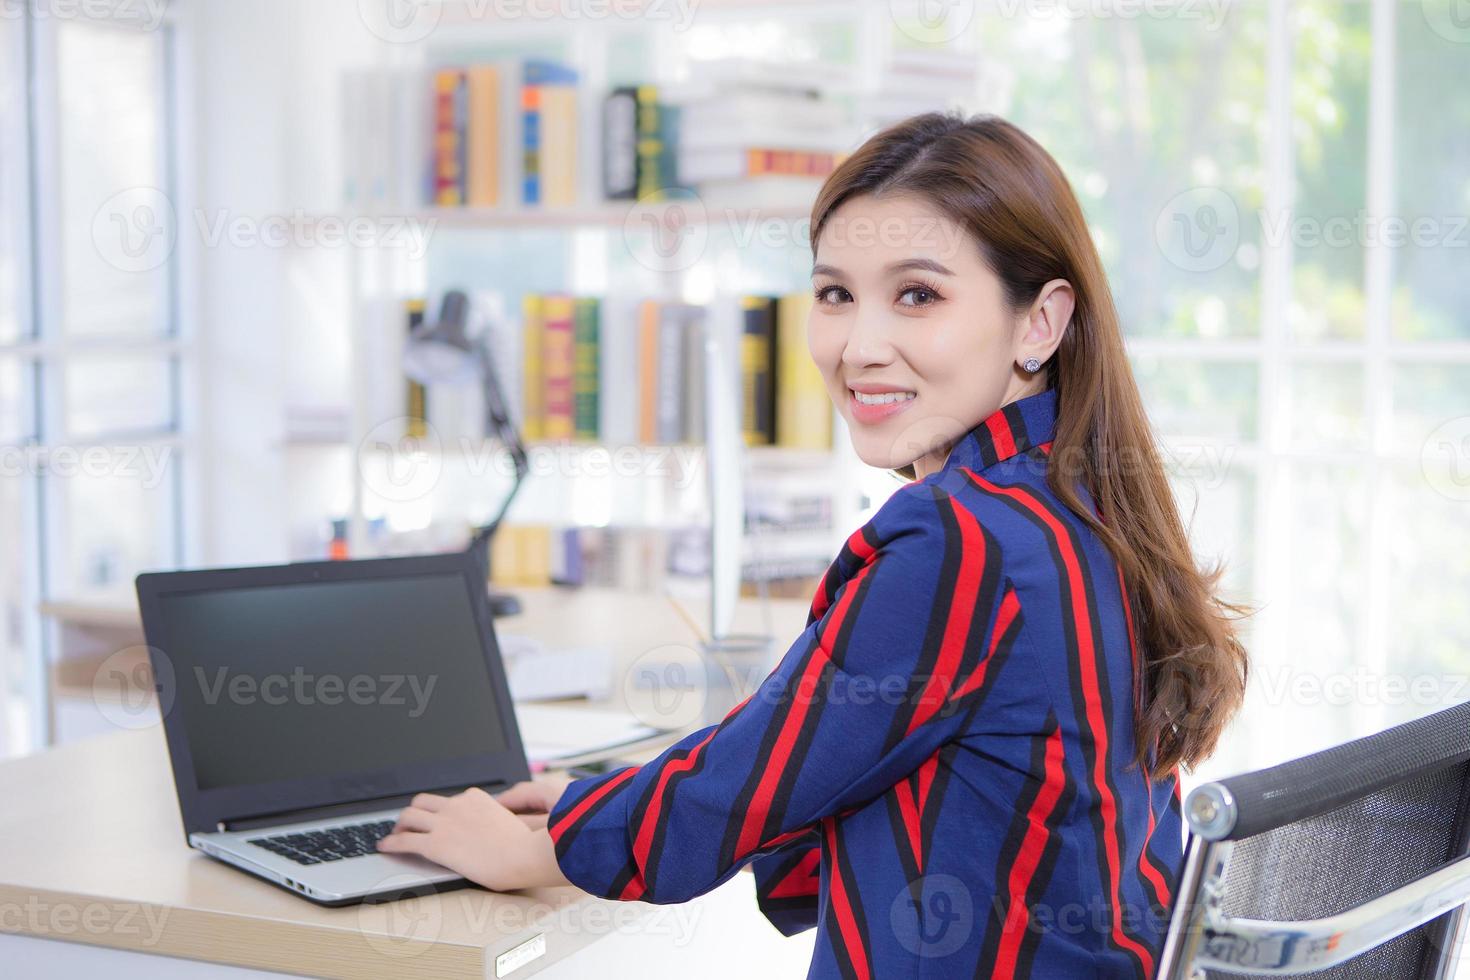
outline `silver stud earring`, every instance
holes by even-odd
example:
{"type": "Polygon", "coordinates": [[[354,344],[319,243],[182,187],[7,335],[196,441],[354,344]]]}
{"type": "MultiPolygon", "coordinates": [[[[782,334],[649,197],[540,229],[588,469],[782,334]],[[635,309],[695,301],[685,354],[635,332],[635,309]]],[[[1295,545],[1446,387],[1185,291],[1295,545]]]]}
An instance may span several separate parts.
{"type": "Polygon", "coordinates": [[[1041,362],[1034,356],[1030,356],[1025,359],[1022,365],[1023,369],[1028,373],[1033,374],[1040,370],[1041,362]]]}

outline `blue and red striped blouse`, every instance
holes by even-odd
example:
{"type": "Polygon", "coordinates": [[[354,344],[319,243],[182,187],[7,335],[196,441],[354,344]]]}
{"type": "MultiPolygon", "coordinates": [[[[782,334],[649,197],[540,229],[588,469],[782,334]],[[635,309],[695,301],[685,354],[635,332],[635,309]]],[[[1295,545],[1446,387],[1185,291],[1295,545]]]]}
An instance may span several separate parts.
{"type": "Polygon", "coordinates": [[[704,893],[751,863],[762,913],[785,934],[818,929],[810,977],[1152,978],[1181,859],[1182,833],[1176,776],[1154,782],[1134,764],[1134,678],[1139,654],[1120,568],[1100,539],[1047,488],[1046,475],[1055,424],[1056,392],[1047,389],[997,409],[953,447],[941,471],[902,486],[844,545],[815,592],[806,627],[768,677],[718,724],[692,733],[646,764],[574,781],[553,808],[548,824],[562,872],[581,889],[608,898],[674,904],[704,893]]]}

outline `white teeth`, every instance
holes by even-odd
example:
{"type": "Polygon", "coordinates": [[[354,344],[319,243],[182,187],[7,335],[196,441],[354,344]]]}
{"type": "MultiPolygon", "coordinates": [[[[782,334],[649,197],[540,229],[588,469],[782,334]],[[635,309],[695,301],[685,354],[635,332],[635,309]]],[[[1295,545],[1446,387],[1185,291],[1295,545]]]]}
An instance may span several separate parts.
{"type": "Polygon", "coordinates": [[[860,404],[869,405],[883,405],[911,399],[916,395],[912,392],[892,392],[876,394],[869,394],[853,391],[854,397],[860,404]]]}

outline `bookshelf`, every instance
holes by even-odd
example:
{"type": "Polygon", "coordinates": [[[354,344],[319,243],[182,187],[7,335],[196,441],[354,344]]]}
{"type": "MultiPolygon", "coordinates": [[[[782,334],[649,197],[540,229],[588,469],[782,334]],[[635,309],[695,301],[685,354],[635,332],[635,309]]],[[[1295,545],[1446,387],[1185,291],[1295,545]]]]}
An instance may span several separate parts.
{"type": "MultiPolygon", "coordinates": [[[[759,60],[773,26],[785,25],[799,57],[783,65],[782,74],[815,85],[848,122],[841,149],[850,150],[893,109],[887,79],[913,46],[891,4],[725,0],[700,5],[698,22],[682,32],[635,16],[572,23],[492,17],[496,7],[448,0],[420,6],[436,25],[424,38],[385,37],[367,60],[342,71],[344,109],[343,184],[339,202],[306,215],[309,225],[326,228],[355,221],[379,232],[363,246],[347,249],[330,273],[342,288],[344,316],[292,333],[306,355],[328,351],[334,381],[326,398],[314,392],[288,408],[285,441],[292,484],[293,557],[310,557],[333,516],[345,521],[349,553],[359,555],[444,546],[494,509],[509,478],[465,463],[494,453],[474,424],[479,396],[472,392],[431,392],[429,411],[440,445],[414,449],[438,472],[428,501],[388,508],[393,541],[384,543],[384,495],[374,490],[373,468],[402,459],[401,393],[405,383],[397,364],[405,332],[400,303],[411,296],[427,299],[431,310],[446,288],[500,291],[513,309],[521,292],[645,298],[707,307],[751,296],[805,291],[810,254],[800,236],[819,179],[798,187],[731,181],[700,188],[679,219],[700,228],[701,249],[690,261],[638,263],[628,257],[637,247],[640,209],[658,214],[662,202],[602,199],[601,112],[606,95],[619,86],[649,84],[677,99],[697,99],[725,43],[740,61],[759,60]],[[537,57],[575,65],[576,164],[570,199],[558,205],[524,205],[503,192],[496,206],[435,205],[420,178],[414,153],[428,151],[423,106],[413,106],[441,68],[537,57]],[[417,254],[385,231],[392,223],[425,233],[425,248],[417,254]]],[[[508,516],[509,524],[580,524],[594,529],[617,526],[681,534],[712,521],[699,443],[530,440],[533,476],[508,516]],[[630,449],[649,456],[686,449],[697,471],[674,482],[649,473],[598,478],[578,474],[581,463],[630,449]]],[[[852,453],[840,418],[829,405],[831,449],[743,446],[739,477],[751,494],[767,502],[784,487],[827,494],[827,526],[778,532],[764,523],[745,528],[743,550],[751,561],[770,554],[794,568],[793,549],[830,558],[894,482],[864,467],[852,453]]],[[[968,55],[961,48],[924,50],[941,66],[933,90],[949,86],[961,99],[929,96],[929,109],[963,102],[966,90],[942,74],[968,55]]]]}

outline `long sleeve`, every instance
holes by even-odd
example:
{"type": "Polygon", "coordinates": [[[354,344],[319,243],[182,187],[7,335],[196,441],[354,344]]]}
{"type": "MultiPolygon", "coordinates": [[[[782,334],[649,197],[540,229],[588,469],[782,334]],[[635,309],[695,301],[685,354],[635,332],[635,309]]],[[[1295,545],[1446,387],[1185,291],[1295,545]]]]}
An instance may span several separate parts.
{"type": "MultiPolygon", "coordinates": [[[[899,490],[846,545],[821,588],[807,626],[756,690],[717,724],[692,733],[648,763],[572,782],[551,812],[549,824],[560,868],[576,886],[603,897],[661,903],[681,902],[714,888],[746,862],[801,842],[808,854],[820,822],[877,798],[964,730],[967,716],[1001,668],[1021,621],[1016,594],[1002,574],[997,541],[941,487],[914,482],[899,490]]],[[[773,874],[780,865],[762,862],[759,870],[773,874]]]]}
{"type": "Polygon", "coordinates": [[[816,925],[819,913],[820,839],[814,834],[794,841],[773,853],[762,855],[751,862],[759,910],[784,935],[791,936],[816,925]]]}

